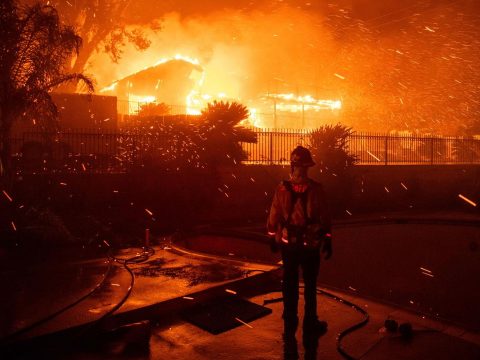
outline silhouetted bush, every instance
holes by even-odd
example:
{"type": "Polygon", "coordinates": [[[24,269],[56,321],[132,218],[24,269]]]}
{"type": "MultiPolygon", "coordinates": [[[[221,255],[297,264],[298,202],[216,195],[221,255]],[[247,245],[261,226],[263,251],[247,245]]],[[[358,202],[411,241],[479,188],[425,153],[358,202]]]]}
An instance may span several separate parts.
{"type": "Polygon", "coordinates": [[[348,141],[353,132],[354,131],[350,128],[340,124],[334,125],[325,125],[313,131],[310,136],[310,149],[315,162],[316,162],[316,167],[320,169],[320,172],[326,175],[329,174],[341,175],[350,166],[354,165],[357,161],[357,157],[349,153],[348,141]]]}
{"type": "Polygon", "coordinates": [[[247,159],[247,155],[239,142],[247,142],[254,143],[257,141],[255,133],[251,130],[240,126],[240,122],[248,118],[249,112],[245,106],[236,102],[215,102],[209,103],[207,107],[201,114],[199,126],[200,145],[201,149],[200,155],[204,159],[206,164],[212,167],[223,165],[231,165],[238,164],[243,160],[247,159]]]}
{"type": "Polygon", "coordinates": [[[141,105],[137,115],[141,117],[144,116],[156,116],[169,115],[171,112],[171,107],[164,103],[148,103],[141,105]]]}

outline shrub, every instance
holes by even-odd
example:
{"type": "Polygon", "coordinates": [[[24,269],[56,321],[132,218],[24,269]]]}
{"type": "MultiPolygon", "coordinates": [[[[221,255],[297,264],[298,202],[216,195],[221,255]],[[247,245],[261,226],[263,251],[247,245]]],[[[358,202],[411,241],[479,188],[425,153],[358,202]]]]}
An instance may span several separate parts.
{"type": "Polygon", "coordinates": [[[325,125],[313,131],[310,135],[309,139],[311,152],[317,167],[319,168],[321,173],[326,174],[333,174],[338,175],[343,174],[347,168],[355,164],[358,160],[356,156],[349,153],[349,138],[353,131],[352,129],[341,124],[334,125],[325,125]]]}
{"type": "Polygon", "coordinates": [[[247,155],[240,143],[245,142],[256,143],[256,134],[252,131],[239,125],[244,120],[248,118],[249,114],[248,109],[243,105],[236,102],[215,102],[209,103],[206,109],[202,113],[199,126],[200,146],[202,150],[201,155],[204,159],[207,165],[214,167],[221,165],[237,164],[246,159],[247,155]]]}

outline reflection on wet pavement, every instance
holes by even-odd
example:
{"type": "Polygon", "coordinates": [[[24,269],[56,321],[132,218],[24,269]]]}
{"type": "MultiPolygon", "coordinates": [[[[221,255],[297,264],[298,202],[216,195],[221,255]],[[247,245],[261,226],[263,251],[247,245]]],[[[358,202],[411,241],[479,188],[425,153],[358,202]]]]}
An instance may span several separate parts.
{"type": "Polygon", "coordinates": [[[245,275],[245,270],[231,265],[228,266],[222,263],[200,264],[195,265],[189,264],[178,266],[172,266],[164,267],[168,262],[164,259],[155,259],[139,266],[134,270],[135,276],[154,277],[158,277],[163,276],[178,279],[183,279],[188,281],[188,286],[194,286],[203,283],[219,282],[233,279],[241,277],[245,275]]]}

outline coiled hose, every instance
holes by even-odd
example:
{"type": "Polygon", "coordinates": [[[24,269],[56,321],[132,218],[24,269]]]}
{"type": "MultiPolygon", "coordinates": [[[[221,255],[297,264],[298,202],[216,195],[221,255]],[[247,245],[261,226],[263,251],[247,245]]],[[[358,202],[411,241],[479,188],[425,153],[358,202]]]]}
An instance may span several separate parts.
{"type": "Polygon", "coordinates": [[[114,262],[119,263],[127,270],[130,276],[130,285],[125,294],[122,298],[116,305],[94,322],[92,326],[100,322],[104,319],[112,314],[122,306],[128,299],[133,289],[135,278],[134,274],[128,265],[131,264],[136,264],[144,262],[156,253],[152,247],[143,247],[141,253],[129,258],[121,258],[117,257],[112,254],[113,250],[110,248],[107,254],[108,264],[107,270],[105,272],[102,276],[102,280],[94,286],[95,287],[86,294],[73,302],[41,319],[0,339],[0,347],[10,343],[22,335],[52,320],[61,314],[77,305],[92,295],[104,285],[112,269],[112,265],[114,262]]]}

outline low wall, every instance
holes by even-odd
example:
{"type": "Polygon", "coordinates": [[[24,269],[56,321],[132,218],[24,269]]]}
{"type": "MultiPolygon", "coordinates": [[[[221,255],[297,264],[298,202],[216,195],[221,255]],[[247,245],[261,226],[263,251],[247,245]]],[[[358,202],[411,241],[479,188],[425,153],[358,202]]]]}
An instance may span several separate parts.
{"type": "MultiPolygon", "coordinates": [[[[219,173],[199,172],[161,174],[145,171],[132,174],[103,175],[98,174],[34,176],[26,177],[16,185],[17,200],[29,203],[34,199],[46,205],[51,204],[61,213],[89,213],[93,211],[107,218],[111,216],[118,219],[112,225],[122,229],[134,224],[140,227],[163,228],[167,229],[209,222],[253,222],[264,221],[269,210],[275,188],[282,179],[288,179],[290,169],[286,166],[241,166],[223,169],[219,173]]],[[[343,177],[321,178],[335,217],[347,217],[361,213],[421,210],[429,211],[459,209],[478,213],[478,207],[474,207],[458,197],[459,193],[480,205],[480,166],[355,166],[343,177]]],[[[316,173],[312,168],[312,177],[319,179],[316,173]]]]}
{"type": "MultiPolygon", "coordinates": [[[[311,176],[323,184],[333,211],[337,217],[357,213],[391,211],[420,210],[433,211],[437,210],[460,209],[467,211],[477,211],[479,210],[458,197],[459,193],[480,205],[480,166],[390,166],[353,166],[344,177],[335,176],[323,177],[312,169],[311,176]]],[[[290,169],[286,166],[246,166],[235,169],[222,171],[222,181],[228,186],[227,195],[219,199],[216,205],[223,217],[241,218],[245,216],[252,219],[264,217],[269,208],[275,187],[282,179],[288,179],[290,169]]]]}

